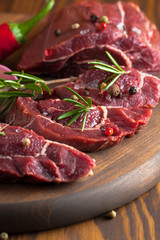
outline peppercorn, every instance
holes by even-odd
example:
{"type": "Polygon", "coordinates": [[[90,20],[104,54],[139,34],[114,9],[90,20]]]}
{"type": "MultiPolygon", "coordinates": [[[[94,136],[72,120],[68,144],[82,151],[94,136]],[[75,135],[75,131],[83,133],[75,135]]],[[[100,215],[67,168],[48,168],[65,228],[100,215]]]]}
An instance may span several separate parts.
{"type": "Polygon", "coordinates": [[[106,16],[102,16],[99,21],[102,23],[103,23],[107,24],[108,22],[108,17],[106,16]]]}
{"type": "Polygon", "coordinates": [[[116,84],[114,84],[110,86],[107,90],[109,94],[113,97],[117,97],[120,93],[120,89],[118,85],[116,84]]]}
{"type": "Polygon", "coordinates": [[[104,133],[105,135],[109,136],[113,135],[113,128],[107,127],[104,133]]]}
{"type": "Polygon", "coordinates": [[[119,98],[122,98],[122,93],[121,91],[117,97],[119,98]]]}
{"type": "Polygon", "coordinates": [[[70,98],[76,101],[78,100],[78,97],[76,95],[72,95],[70,98]]]}
{"type": "Polygon", "coordinates": [[[90,17],[92,22],[94,23],[97,22],[98,18],[95,14],[92,14],[90,17]]]}
{"type": "Polygon", "coordinates": [[[80,25],[79,23],[75,23],[72,25],[72,29],[77,29],[81,26],[80,25]]]}
{"type": "Polygon", "coordinates": [[[60,36],[61,34],[61,30],[59,29],[55,29],[54,32],[55,36],[60,36]]]}
{"type": "Polygon", "coordinates": [[[6,232],[2,232],[0,235],[0,240],[7,240],[8,238],[8,234],[6,232]]]}
{"type": "Polygon", "coordinates": [[[25,146],[29,146],[30,144],[30,139],[28,138],[24,138],[23,141],[23,145],[25,146]]]}
{"type": "Polygon", "coordinates": [[[108,85],[107,84],[103,82],[100,86],[100,90],[106,89],[104,88],[108,85]]]}
{"type": "Polygon", "coordinates": [[[107,24],[102,22],[102,23],[99,24],[98,29],[98,30],[103,31],[107,28],[107,24]]]}
{"type": "Polygon", "coordinates": [[[116,217],[116,211],[112,210],[110,211],[104,215],[105,218],[112,219],[116,217]]]}
{"type": "Polygon", "coordinates": [[[137,93],[137,90],[135,86],[131,86],[133,87],[130,87],[129,92],[130,95],[133,95],[137,93]]]}

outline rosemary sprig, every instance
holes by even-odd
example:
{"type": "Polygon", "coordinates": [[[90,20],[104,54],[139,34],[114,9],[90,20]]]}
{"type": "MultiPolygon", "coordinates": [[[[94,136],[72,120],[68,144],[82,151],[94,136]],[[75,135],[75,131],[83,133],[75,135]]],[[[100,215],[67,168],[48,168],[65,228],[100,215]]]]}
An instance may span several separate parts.
{"type": "Polygon", "coordinates": [[[86,119],[88,113],[92,107],[92,101],[90,97],[86,97],[88,98],[86,100],[76,92],[70,88],[66,86],[66,88],[76,96],[81,102],[79,102],[76,100],[71,99],[67,98],[64,98],[63,100],[74,104],[77,108],[71,111],[65,113],[58,117],[57,120],[59,120],[72,116],[74,117],[68,122],[67,126],[71,125],[78,117],[84,113],[84,117],[83,119],[81,131],[83,131],[85,127],[86,119]]]}
{"type": "Polygon", "coordinates": [[[112,66],[106,63],[102,62],[98,60],[93,60],[95,61],[88,62],[88,64],[92,64],[93,66],[89,68],[91,68],[98,69],[109,72],[110,73],[112,73],[112,75],[107,78],[107,79],[102,82],[105,83],[110,80],[111,80],[109,84],[104,87],[103,91],[106,91],[120,76],[124,74],[128,74],[130,72],[128,71],[124,71],[119,65],[116,61],[111,55],[108,51],[105,51],[105,52],[107,55],[109,59],[110,59],[114,66],[112,66]]]}
{"type": "Polygon", "coordinates": [[[14,71],[8,71],[10,72],[5,72],[5,74],[15,76],[19,79],[17,80],[7,80],[0,78],[0,90],[4,90],[2,91],[0,91],[0,108],[1,106],[5,106],[5,107],[0,113],[1,114],[3,113],[10,107],[17,97],[29,97],[33,98],[35,97],[35,93],[36,91],[41,93],[42,95],[43,93],[43,87],[50,95],[51,93],[51,92],[47,85],[44,82],[44,80],[35,76],[30,74],[24,73],[24,71],[20,72],[14,71]],[[26,90],[30,90],[29,92],[25,92],[26,90]],[[8,88],[10,89],[8,92],[8,88]]]}

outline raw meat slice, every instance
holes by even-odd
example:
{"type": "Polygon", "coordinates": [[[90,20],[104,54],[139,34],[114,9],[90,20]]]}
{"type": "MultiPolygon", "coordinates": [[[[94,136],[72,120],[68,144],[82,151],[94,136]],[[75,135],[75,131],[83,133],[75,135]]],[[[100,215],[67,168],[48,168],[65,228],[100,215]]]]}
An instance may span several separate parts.
{"type": "Polygon", "coordinates": [[[123,2],[119,1],[113,4],[107,3],[103,3],[92,1],[82,1],[80,2],[75,2],[54,13],[49,19],[44,29],[26,49],[18,65],[18,68],[30,72],[37,74],[46,73],[64,77],[68,75],[77,75],[86,70],[88,60],[98,59],[108,61],[105,57],[105,50],[108,50],[115,58],[119,64],[129,67],[134,67],[139,70],[148,71],[160,71],[160,35],[155,25],[151,23],[144,13],[140,10],[138,6],[130,2],[123,2]],[[99,19],[103,16],[107,16],[109,20],[106,28],[104,30],[99,19]],[[97,22],[93,22],[90,17],[96,15],[98,18],[97,22]],[[59,34],[55,34],[55,30],[60,30],[59,34]]]}
{"type": "Polygon", "coordinates": [[[75,108],[71,106],[71,104],[66,102],[55,99],[44,100],[37,102],[29,98],[18,98],[12,107],[6,119],[7,122],[13,125],[19,126],[30,129],[34,130],[38,134],[49,140],[53,140],[71,145],[82,151],[90,152],[97,151],[104,148],[114,145],[122,141],[125,136],[132,136],[134,132],[148,122],[152,111],[149,109],[144,109],[139,112],[138,108],[136,114],[136,108],[132,109],[123,108],[117,107],[106,107],[100,106],[96,107],[89,112],[87,116],[86,123],[86,127],[82,133],[81,129],[83,116],[79,118],[73,123],[68,127],[66,125],[69,121],[70,118],[58,121],[57,117],[75,108]],[[107,129],[113,129],[113,134],[111,135],[106,134],[107,129]],[[120,116],[117,120],[116,116],[120,116]]]}
{"type": "Polygon", "coordinates": [[[76,180],[82,177],[92,174],[92,170],[95,165],[95,161],[85,154],[69,146],[55,142],[49,141],[38,135],[32,131],[27,130],[20,127],[10,126],[5,124],[1,124],[1,129],[6,135],[0,135],[0,182],[5,181],[14,181],[41,182],[71,182],[76,180]],[[27,144],[28,140],[30,142],[27,144]]]}
{"type": "MultiPolygon", "coordinates": [[[[139,107],[147,107],[151,108],[156,106],[159,100],[160,96],[160,81],[157,77],[147,74],[140,72],[134,69],[122,68],[126,71],[130,71],[128,74],[124,74],[120,76],[116,83],[119,87],[122,95],[121,97],[112,97],[106,90],[103,94],[99,94],[100,90],[99,89],[99,85],[106,79],[110,76],[110,73],[100,70],[90,69],[86,71],[83,75],[80,75],[76,82],[70,82],[66,85],[78,93],[85,98],[88,96],[92,97],[93,104],[97,105],[106,106],[118,106],[130,108],[134,107],[138,108],[139,107]],[[137,93],[133,95],[130,95],[129,90],[133,85],[137,89],[137,93]]],[[[63,98],[71,96],[71,93],[65,87],[65,85],[61,85],[54,88],[52,92],[52,97],[63,99],[63,98]]]]}

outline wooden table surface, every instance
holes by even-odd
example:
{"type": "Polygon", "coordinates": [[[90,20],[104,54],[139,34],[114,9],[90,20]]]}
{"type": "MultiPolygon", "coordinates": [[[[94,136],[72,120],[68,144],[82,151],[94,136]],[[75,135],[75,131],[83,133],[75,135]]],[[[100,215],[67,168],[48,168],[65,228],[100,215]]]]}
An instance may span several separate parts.
{"type": "MultiPolygon", "coordinates": [[[[43,240],[90,240],[96,240],[160,240],[160,226],[159,222],[160,216],[160,182],[152,189],[147,193],[123,207],[117,210],[117,215],[115,219],[109,220],[105,219],[104,216],[100,216],[85,222],[79,223],[71,226],[67,226],[63,228],[47,231],[34,233],[24,234],[10,235],[9,238],[11,240],[26,240],[30,239],[43,240]]],[[[30,15],[36,14],[45,4],[45,0],[0,0],[0,12],[19,13],[30,15]]],[[[160,0],[132,0],[137,4],[141,7],[141,8],[147,15],[158,27],[160,29],[160,0]]],[[[59,9],[64,5],[73,1],[74,0],[57,0],[55,5],[55,9],[59,9]]],[[[116,0],[106,0],[106,2],[116,2],[116,0]]]]}

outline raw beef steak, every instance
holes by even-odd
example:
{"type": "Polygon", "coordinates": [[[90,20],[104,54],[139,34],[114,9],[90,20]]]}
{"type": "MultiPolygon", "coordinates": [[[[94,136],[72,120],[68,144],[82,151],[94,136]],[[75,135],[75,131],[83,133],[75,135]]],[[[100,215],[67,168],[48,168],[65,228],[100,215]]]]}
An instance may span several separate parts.
{"type": "Polygon", "coordinates": [[[66,126],[70,119],[70,118],[65,119],[57,121],[57,118],[64,113],[70,111],[74,109],[74,105],[71,103],[67,103],[58,99],[54,99],[42,100],[38,102],[33,100],[29,98],[18,98],[12,107],[6,119],[7,122],[13,125],[20,126],[26,128],[31,129],[40,135],[47,139],[69,144],[70,145],[75,147],[80,150],[88,152],[98,151],[99,150],[116,144],[123,140],[123,138],[127,136],[131,136],[140,129],[143,125],[147,123],[150,117],[151,113],[151,109],[140,109],[138,108],[130,109],[118,107],[112,107],[94,106],[87,115],[87,117],[84,131],[82,132],[81,130],[83,118],[85,116],[82,115],[74,122],[69,126],[70,127],[66,126]],[[111,129],[112,134],[109,133],[111,129]]]}
{"type": "Polygon", "coordinates": [[[14,181],[41,182],[71,182],[84,176],[92,174],[92,169],[95,165],[95,161],[85,154],[69,146],[55,142],[50,141],[46,140],[42,137],[31,131],[18,127],[1,124],[1,134],[3,130],[6,135],[0,135],[0,182],[5,180],[10,181],[14,181]]]}
{"type": "MultiPolygon", "coordinates": [[[[85,98],[88,96],[92,97],[93,104],[97,105],[106,106],[111,106],[132,107],[147,107],[151,108],[156,106],[159,100],[160,96],[160,81],[157,77],[147,74],[140,72],[134,69],[122,68],[126,71],[130,71],[128,74],[124,74],[120,76],[116,83],[119,87],[121,95],[117,97],[111,96],[112,95],[105,90],[101,95],[99,87],[102,82],[110,76],[110,73],[100,70],[91,69],[87,70],[84,74],[80,75],[76,81],[77,82],[70,82],[66,85],[78,93],[85,98]],[[130,94],[129,91],[131,87],[136,87],[137,93],[133,95],[130,94]]],[[[69,97],[73,94],[65,88],[65,85],[61,85],[54,88],[52,92],[52,97],[58,98],[62,99],[66,97],[69,97]]],[[[43,96],[47,98],[49,96],[45,95],[43,96]]]]}
{"type": "Polygon", "coordinates": [[[44,29],[26,49],[19,63],[18,68],[36,74],[45,73],[63,77],[65,76],[78,75],[88,68],[87,62],[96,58],[97,59],[107,61],[106,59],[105,50],[109,51],[119,64],[129,67],[132,66],[139,70],[148,71],[160,71],[160,35],[155,25],[151,23],[144,13],[140,11],[139,7],[132,3],[122,2],[120,1],[113,4],[96,2],[94,1],[82,1],[80,2],[75,2],[59,11],[53,13],[44,29]],[[107,16],[108,20],[107,26],[101,22],[101,16],[107,16]]]}

